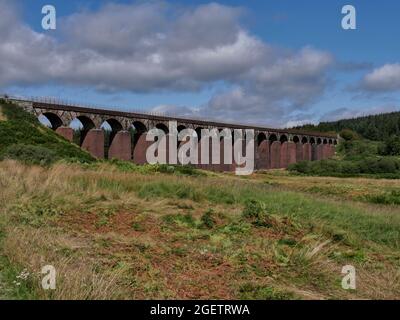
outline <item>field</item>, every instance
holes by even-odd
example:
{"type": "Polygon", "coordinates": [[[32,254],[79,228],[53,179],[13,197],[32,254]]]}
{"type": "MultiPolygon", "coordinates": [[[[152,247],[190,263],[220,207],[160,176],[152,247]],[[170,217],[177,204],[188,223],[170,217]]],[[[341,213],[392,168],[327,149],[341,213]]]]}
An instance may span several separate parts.
{"type": "Polygon", "coordinates": [[[49,167],[26,165],[10,160],[0,161],[0,225],[1,229],[0,264],[0,297],[14,299],[375,299],[400,299],[400,207],[396,204],[400,183],[396,180],[355,178],[306,177],[279,171],[261,172],[248,177],[200,172],[195,170],[160,170],[149,166],[139,167],[122,163],[108,163],[74,164],[59,162],[49,167]],[[42,265],[53,265],[57,272],[57,290],[43,290],[40,286],[42,265]],[[357,269],[357,290],[342,290],[342,267],[349,264],[357,269]]]}

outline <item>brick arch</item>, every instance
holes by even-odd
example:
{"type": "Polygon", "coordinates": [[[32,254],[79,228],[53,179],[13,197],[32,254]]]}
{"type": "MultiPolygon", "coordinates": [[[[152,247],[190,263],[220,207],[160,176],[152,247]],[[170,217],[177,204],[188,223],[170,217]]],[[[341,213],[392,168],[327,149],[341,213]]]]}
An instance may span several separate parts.
{"type": "Polygon", "coordinates": [[[57,114],[52,112],[44,112],[40,114],[45,117],[50,122],[52,130],[56,130],[60,127],[64,126],[64,122],[61,117],[57,114]]]}
{"type": "Polygon", "coordinates": [[[167,125],[164,123],[157,123],[155,126],[155,128],[162,130],[165,134],[168,134],[169,133],[169,129],[167,125]]]}
{"type": "Polygon", "coordinates": [[[263,132],[259,132],[257,136],[257,146],[260,146],[262,142],[267,140],[267,137],[265,133],[263,132]]]}
{"type": "Polygon", "coordinates": [[[285,134],[281,134],[279,138],[279,141],[282,143],[289,141],[288,136],[285,134]]]}

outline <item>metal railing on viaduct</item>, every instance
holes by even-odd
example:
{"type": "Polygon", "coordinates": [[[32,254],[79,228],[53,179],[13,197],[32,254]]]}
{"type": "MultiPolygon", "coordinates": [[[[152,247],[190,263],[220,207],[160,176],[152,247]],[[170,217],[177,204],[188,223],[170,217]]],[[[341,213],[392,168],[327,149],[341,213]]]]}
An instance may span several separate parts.
{"type": "MultiPolygon", "coordinates": [[[[311,132],[289,129],[274,129],[263,127],[219,122],[196,119],[186,119],[181,117],[158,115],[149,113],[129,112],[84,107],[47,99],[24,99],[12,97],[6,97],[38,117],[45,116],[51,124],[51,128],[68,140],[73,141],[74,137],[74,130],[69,126],[76,118],[81,123],[79,143],[82,148],[88,151],[96,158],[115,158],[123,160],[130,160],[138,164],[146,164],[146,151],[151,142],[146,141],[145,133],[154,127],[160,129],[168,134],[169,121],[176,121],[178,131],[188,128],[195,130],[200,140],[201,129],[217,129],[221,131],[225,129],[254,129],[255,135],[254,153],[256,170],[265,169],[286,168],[289,164],[305,160],[311,161],[325,159],[331,157],[335,154],[335,147],[338,143],[338,137],[334,134],[311,132]],[[111,130],[105,146],[105,135],[101,125],[106,121],[111,130]]],[[[201,168],[218,171],[232,171],[234,166],[218,165],[208,164],[210,165],[197,165],[201,168]]],[[[223,145],[221,140],[221,150],[223,145]]]]}

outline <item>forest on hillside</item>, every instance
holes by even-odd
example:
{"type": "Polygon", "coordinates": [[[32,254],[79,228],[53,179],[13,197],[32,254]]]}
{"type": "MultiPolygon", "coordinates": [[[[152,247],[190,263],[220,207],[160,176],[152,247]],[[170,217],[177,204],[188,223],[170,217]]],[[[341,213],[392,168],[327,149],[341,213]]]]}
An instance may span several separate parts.
{"type": "Polygon", "coordinates": [[[322,122],[317,125],[308,124],[306,125],[296,127],[295,129],[307,130],[325,132],[339,132],[344,129],[349,129],[356,132],[364,138],[376,141],[385,141],[391,136],[400,134],[400,112],[394,112],[390,113],[387,113],[360,117],[329,122],[322,122]]]}

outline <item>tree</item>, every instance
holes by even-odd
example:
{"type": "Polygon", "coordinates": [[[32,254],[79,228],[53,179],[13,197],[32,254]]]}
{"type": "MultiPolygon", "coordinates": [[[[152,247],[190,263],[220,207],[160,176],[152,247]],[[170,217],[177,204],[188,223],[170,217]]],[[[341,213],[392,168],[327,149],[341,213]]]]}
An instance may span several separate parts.
{"type": "Polygon", "coordinates": [[[359,138],[357,134],[353,131],[349,129],[344,129],[340,131],[340,135],[344,140],[349,141],[357,140],[359,138]]]}
{"type": "Polygon", "coordinates": [[[400,155],[400,136],[392,135],[392,136],[388,138],[385,142],[383,147],[380,151],[381,154],[386,155],[400,155]]]}

